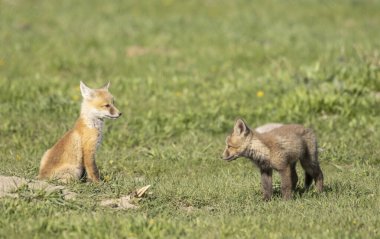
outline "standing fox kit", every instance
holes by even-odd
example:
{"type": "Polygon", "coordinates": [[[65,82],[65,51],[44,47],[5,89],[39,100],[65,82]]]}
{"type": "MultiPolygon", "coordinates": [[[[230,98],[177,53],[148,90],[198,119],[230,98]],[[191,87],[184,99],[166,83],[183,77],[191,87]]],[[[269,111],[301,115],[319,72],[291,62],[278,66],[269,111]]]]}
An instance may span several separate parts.
{"type": "Polygon", "coordinates": [[[318,193],[323,191],[323,174],[319,165],[317,153],[317,142],[316,137],[312,130],[296,124],[271,126],[269,131],[263,130],[261,134],[255,130],[251,130],[243,120],[238,119],[235,124],[232,134],[226,138],[226,147],[223,154],[223,160],[232,161],[239,157],[245,157],[250,159],[257,165],[260,170],[262,187],[264,200],[270,200],[272,193],[272,175],[273,169],[279,172],[281,179],[281,191],[284,199],[290,199],[298,181],[296,166],[297,161],[300,161],[301,165],[305,172],[305,189],[309,188],[314,179],[318,193]]]}
{"type": "Polygon", "coordinates": [[[100,180],[98,170],[95,161],[95,153],[97,148],[100,144],[102,139],[102,134],[103,122],[105,118],[115,119],[122,115],[114,105],[113,97],[108,90],[109,84],[99,89],[91,89],[82,82],[80,82],[80,88],[83,99],[81,109],[80,116],[76,122],[74,127],[70,130],[51,148],[45,152],[41,160],[38,179],[57,179],[64,182],[73,179],[80,179],[84,173],[85,170],[90,181],[97,182],[100,180]]]}

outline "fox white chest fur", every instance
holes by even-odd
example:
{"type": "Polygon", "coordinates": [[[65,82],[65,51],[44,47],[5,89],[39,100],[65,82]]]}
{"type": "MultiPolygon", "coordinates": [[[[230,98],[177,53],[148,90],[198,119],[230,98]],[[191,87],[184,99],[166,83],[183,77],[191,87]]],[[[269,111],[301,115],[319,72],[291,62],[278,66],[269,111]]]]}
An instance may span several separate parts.
{"type": "Polygon", "coordinates": [[[103,133],[104,121],[100,119],[94,118],[92,119],[84,118],[84,122],[85,124],[89,129],[96,130],[96,149],[98,149],[101,144],[103,137],[103,133]]]}

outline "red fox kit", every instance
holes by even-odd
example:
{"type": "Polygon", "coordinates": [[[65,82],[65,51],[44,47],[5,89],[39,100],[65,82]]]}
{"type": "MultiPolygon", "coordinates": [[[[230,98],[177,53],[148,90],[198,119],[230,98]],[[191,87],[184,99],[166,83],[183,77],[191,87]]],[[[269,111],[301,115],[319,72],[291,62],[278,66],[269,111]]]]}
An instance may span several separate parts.
{"type": "Polygon", "coordinates": [[[314,179],[318,193],[323,190],[323,174],[319,165],[317,153],[317,144],[316,137],[312,130],[300,125],[278,125],[274,127],[271,126],[269,131],[264,130],[261,134],[255,130],[251,130],[243,120],[238,119],[235,124],[232,134],[226,138],[226,147],[223,154],[223,160],[231,161],[239,157],[245,157],[250,159],[259,167],[261,174],[261,181],[264,200],[269,200],[272,195],[272,173],[273,169],[279,172],[281,177],[281,191],[284,199],[289,199],[292,195],[291,190],[296,188],[298,180],[296,169],[296,164],[299,160],[305,172],[305,188],[309,187],[314,179]]]}
{"type": "Polygon", "coordinates": [[[81,107],[80,117],[76,122],[74,128],[70,130],[51,148],[45,152],[41,160],[38,179],[57,179],[64,182],[73,179],[81,179],[85,169],[88,179],[95,182],[99,182],[99,173],[95,161],[95,153],[97,148],[100,144],[102,139],[102,134],[103,122],[105,118],[115,119],[122,115],[114,105],[113,97],[108,90],[109,84],[99,89],[91,89],[82,82],[80,82],[80,88],[83,99],[81,107]]]}

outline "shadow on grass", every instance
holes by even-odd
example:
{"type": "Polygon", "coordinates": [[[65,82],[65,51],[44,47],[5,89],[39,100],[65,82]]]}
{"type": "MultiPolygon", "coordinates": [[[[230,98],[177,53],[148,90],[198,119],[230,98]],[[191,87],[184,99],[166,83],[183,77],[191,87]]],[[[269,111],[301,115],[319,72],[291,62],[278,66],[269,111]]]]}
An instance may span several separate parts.
{"type": "Polygon", "coordinates": [[[334,191],[336,191],[329,185],[324,185],[322,193],[317,192],[314,186],[312,186],[309,188],[300,187],[298,186],[294,191],[294,195],[296,195],[301,198],[305,196],[305,194],[310,195],[316,196],[320,195],[324,195],[332,193],[334,191]]]}
{"type": "MultiPolygon", "coordinates": [[[[315,188],[313,184],[310,188],[306,189],[302,186],[297,186],[295,190],[293,190],[293,194],[294,198],[303,198],[309,195],[315,197],[313,196],[325,195],[330,194],[336,191],[342,191],[330,185],[324,185],[323,191],[322,193],[318,193],[315,188]]],[[[282,199],[281,186],[279,185],[274,185],[273,190],[272,198],[278,199],[282,199]]]]}

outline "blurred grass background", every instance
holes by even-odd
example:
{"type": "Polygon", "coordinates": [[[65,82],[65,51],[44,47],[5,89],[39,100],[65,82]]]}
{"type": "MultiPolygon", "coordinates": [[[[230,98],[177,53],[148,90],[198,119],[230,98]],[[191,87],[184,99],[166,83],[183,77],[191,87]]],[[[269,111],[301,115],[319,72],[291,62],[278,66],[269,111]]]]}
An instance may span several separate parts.
{"type": "Polygon", "coordinates": [[[93,1],[0,0],[0,174],[34,178],[37,174],[40,158],[45,150],[50,147],[71,127],[78,116],[81,98],[79,88],[80,79],[96,89],[109,80],[118,108],[125,114],[116,121],[107,121],[102,145],[97,155],[97,163],[106,182],[99,186],[80,183],[69,185],[72,190],[81,194],[81,199],[74,202],[62,201],[59,195],[37,197],[33,194],[19,199],[5,199],[0,201],[3,212],[0,221],[2,237],[82,237],[111,238],[117,237],[142,238],[176,237],[203,238],[251,237],[264,238],[330,238],[334,237],[367,238],[378,237],[380,223],[375,211],[379,209],[379,169],[380,33],[380,1],[360,1],[245,1],[176,1],[172,0],[154,1],[93,1]],[[261,202],[259,174],[249,161],[242,159],[230,164],[220,161],[225,136],[229,133],[236,117],[242,117],[253,127],[269,122],[300,123],[316,129],[323,152],[319,157],[326,176],[326,191],[321,197],[312,192],[299,195],[291,202],[283,202],[279,196],[279,179],[274,180],[278,196],[270,203],[261,202]],[[96,206],[96,201],[104,198],[123,195],[145,184],[152,184],[152,195],[140,202],[140,209],[132,212],[117,212],[96,206]]]}

